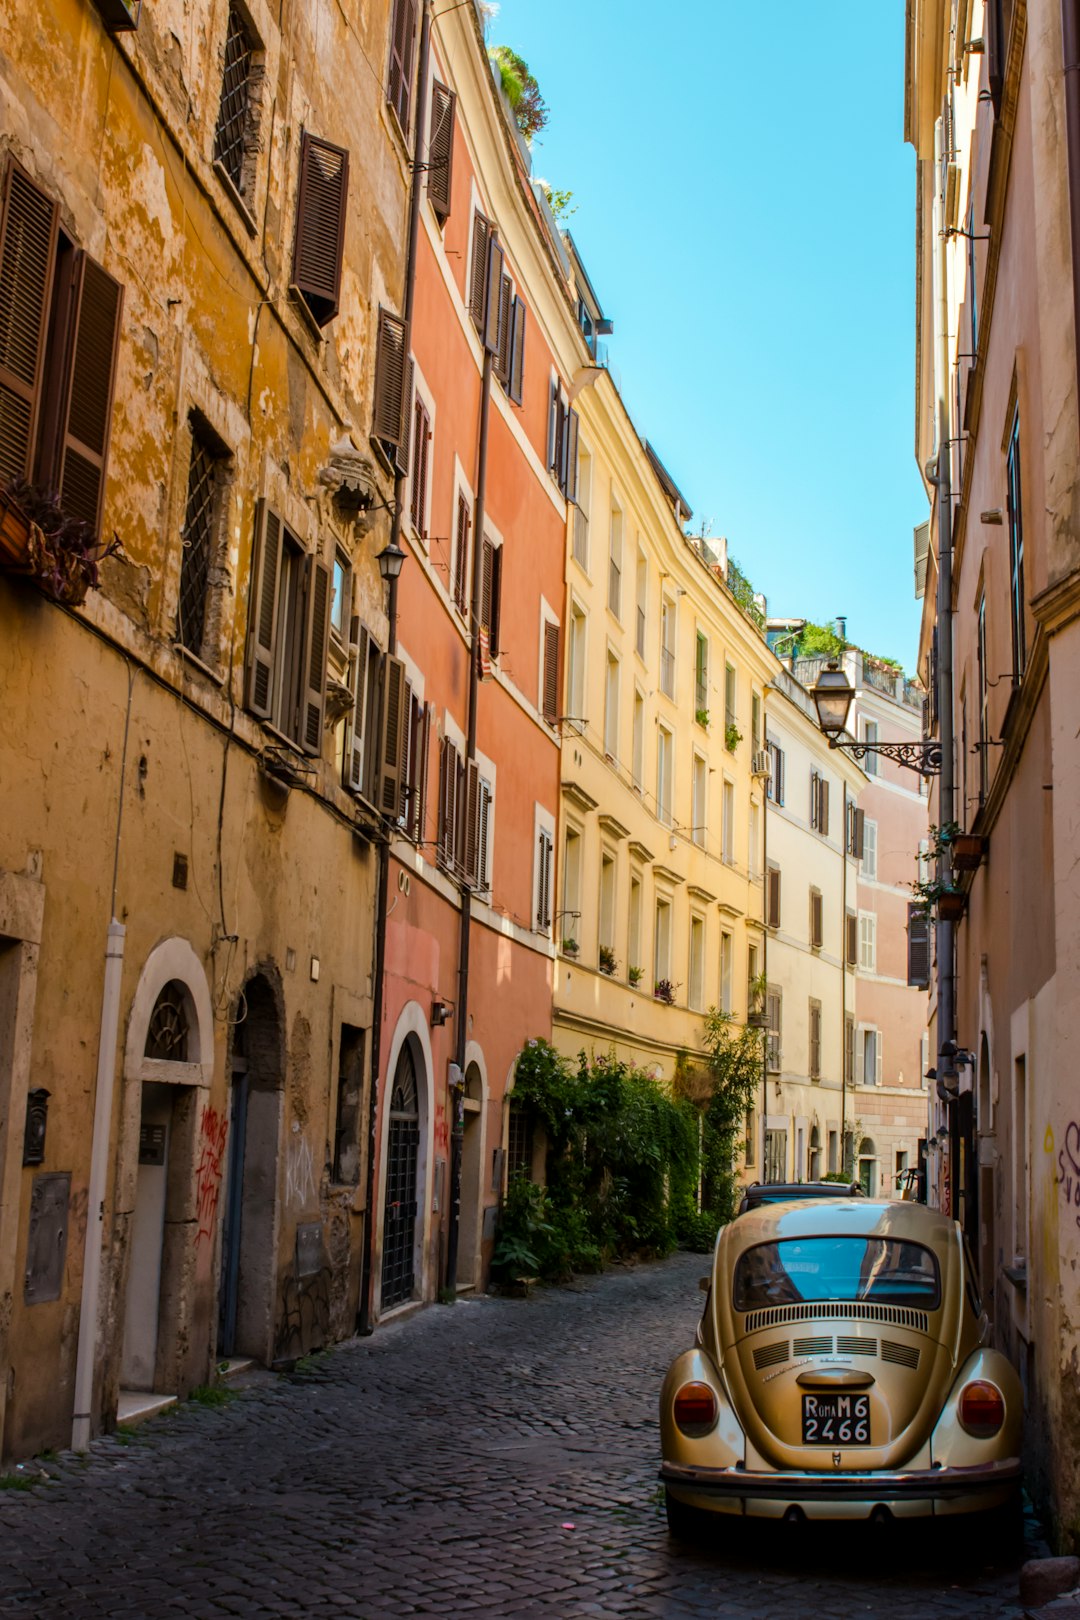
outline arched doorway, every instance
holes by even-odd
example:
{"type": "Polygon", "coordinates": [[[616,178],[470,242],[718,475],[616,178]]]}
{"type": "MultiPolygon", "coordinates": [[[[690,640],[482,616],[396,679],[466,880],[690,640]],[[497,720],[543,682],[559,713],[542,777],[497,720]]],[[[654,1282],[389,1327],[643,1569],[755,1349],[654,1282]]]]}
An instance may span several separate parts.
{"type": "Polygon", "coordinates": [[[869,1197],[876,1197],[878,1190],[878,1169],[875,1144],[871,1138],[863,1137],[860,1142],[858,1153],[858,1180],[864,1191],[869,1197]]]}
{"type": "Polygon", "coordinates": [[[463,1100],[464,1120],[460,1188],[459,1242],[456,1281],[459,1286],[474,1286],[476,1282],[482,1191],[481,1183],[483,1083],[478,1065],[474,1061],[466,1069],[463,1100]]]}
{"type": "Polygon", "coordinates": [[[234,1013],[235,1031],[231,1064],[228,1151],[225,1204],[223,1217],[218,1352],[222,1356],[244,1355],[268,1362],[272,1355],[277,1177],[284,1056],[280,1016],[273,988],[264,974],[258,974],[246,984],[234,1013]]]}
{"type": "Polygon", "coordinates": [[[420,1112],[416,1062],[412,1040],[407,1038],[401,1048],[396,1067],[387,1118],[387,1139],[380,1303],[383,1313],[411,1299],[415,1288],[416,1226],[419,1207],[417,1194],[420,1135],[420,1112]]]}

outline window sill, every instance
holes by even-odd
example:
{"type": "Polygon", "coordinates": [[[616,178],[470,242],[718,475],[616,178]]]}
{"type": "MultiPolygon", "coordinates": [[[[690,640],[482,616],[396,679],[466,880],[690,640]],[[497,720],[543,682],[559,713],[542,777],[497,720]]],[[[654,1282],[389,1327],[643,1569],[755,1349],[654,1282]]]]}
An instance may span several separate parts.
{"type": "Polygon", "coordinates": [[[219,159],[213,162],[213,170],[224,190],[237,210],[248,233],[254,239],[258,234],[258,225],[228,172],[219,159]]]}
{"type": "Polygon", "coordinates": [[[197,669],[220,688],[225,685],[225,678],[223,674],[205,663],[200,657],[178,641],[174,641],[173,646],[175,651],[184,663],[188,664],[197,669]]]}
{"type": "Polygon", "coordinates": [[[1003,1273],[1012,1286],[1019,1292],[1026,1294],[1028,1282],[1027,1265],[1026,1260],[1020,1260],[1017,1264],[1002,1267],[1003,1273]]]}
{"type": "Polygon", "coordinates": [[[312,313],[303,294],[295,284],[290,284],[288,290],[292,304],[315,343],[320,351],[326,340],[323,329],[319,326],[312,313]]]}

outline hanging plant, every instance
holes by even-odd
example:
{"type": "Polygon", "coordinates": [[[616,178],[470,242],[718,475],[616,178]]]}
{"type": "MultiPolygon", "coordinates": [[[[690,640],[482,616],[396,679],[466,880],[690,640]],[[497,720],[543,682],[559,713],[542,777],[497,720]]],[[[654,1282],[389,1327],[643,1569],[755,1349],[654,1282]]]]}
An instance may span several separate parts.
{"type": "Polygon", "coordinates": [[[65,515],[56,495],[45,493],[23,480],[13,480],[0,495],[0,567],[30,577],[52,599],[73,607],[83,603],[88,590],[100,588],[99,564],[106,556],[122,554],[118,536],[107,545],[101,545],[90,523],[65,515]]]}

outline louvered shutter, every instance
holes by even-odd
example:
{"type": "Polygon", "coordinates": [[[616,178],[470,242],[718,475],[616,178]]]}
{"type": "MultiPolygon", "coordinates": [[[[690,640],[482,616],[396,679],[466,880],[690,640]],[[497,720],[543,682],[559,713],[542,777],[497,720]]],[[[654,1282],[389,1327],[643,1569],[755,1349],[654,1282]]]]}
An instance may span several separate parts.
{"type": "Polygon", "coordinates": [[[12,160],[6,171],[0,227],[0,487],[31,474],[45,355],[45,334],[55,262],[58,208],[12,160]]]}
{"type": "Polygon", "coordinates": [[[577,505],[578,495],[579,451],[579,414],[571,408],[566,412],[566,454],[562,489],[568,501],[577,505]]]}
{"type": "Polygon", "coordinates": [[[489,653],[492,658],[498,658],[500,643],[501,597],[501,581],[503,554],[502,546],[493,549],[491,578],[489,632],[489,653]]]}
{"type": "Polygon", "coordinates": [[[247,683],[246,706],[263,720],[272,718],[273,710],[278,630],[278,602],[283,542],[283,525],[280,517],[264,499],[257,505],[256,524],[248,603],[247,683]]]}
{"type": "Polygon", "coordinates": [[[865,1072],[865,1032],[861,1026],[856,1032],[855,1049],[855,1084],[864,1084],[865,1072]]]}
{"type": "Polygon", "coordinates": [[[359,633],[359,641],[355,655],[352,717],[347,741],[345,761],[345,785],[354,792],[362,792],[365,786],[363,768],[364,763],[365,721],[369,651],[369,635],[367,630],[362,628],[359,633]]]}
{"type": "Polygon", "coordinates": [[[542,696],[544,718],[550,724],[555,724],[559,711],[558,697],[559,689],[559,663],[560,633],[558,625],[549,621],[544,627],[543,692],[542,696]]]}
{"type": "Polygon", "coordinates": [[[560,388],[557,378],[552,378],[549,405],[548,451],[547,462],[550,472],[557,472],[561,457],[561,447],[560,430],[561,426],[560,401],[560,388]]]}
{"type": "Polygon", "coordinates": [[[432,704],[425,704],[422,710],[417,743],[418,756],[414,769],[415,794],[412,809],[412,836],[417,843],[423,843],[425,837],[431,726],[432,720],[432,704]]]}
{"type": "Polygon", "coordinates": [[[429,459],[429,446],[431,435],[429,414],[424,403],[417,393],[413,410],[412,483],[411,515],[414,526],[422,539],[427,540],[425,521],[427,509],[427,494],[429,459]]]}
{"type": "Polygon", "coordinates": [[[909,903],[907,925],[908,960],[907,979],[908,985],[924,989],[929,988],[930,976],[930,950],[929,919],[926,912],[917,904],[909,903]]]}
{"type": "Polygon", "coordinates": [[[883,1055],[883,1046],[880,1031],[877,1031],[874,1038],[874,1053],[875,1063],[874,1084],[878,1086],[882,1085],[883,1055]]]}
{"type": "Polygon", "coordinates": [[[488,272],[488,248],[492,228],[490,222],[477,210],[473,217],[470,274],[468,296],[469,313],[478,332],[483,334],[485,309],[485,300],[488,272]]]}
{"type": "Polygon", "coordinates": [[[481,891],[489,892],[491,887],[490,876],[489,842],[491,818],[492,793],[489,783],[481,777],[478,837],[478,886],[481,891]]]}
{"type": "Polygon", "coordinates": [[[471,759],[466,762],[465,822],[464,831],[464,872],[466,881],[471,885],[476,886],[478,874],[479,796],[479,767],[475,760],[471,759]]]}
{"type": "Polygon", "coordinates": [[[858,919],[856,913],[848,912],[846,920],[846,960],[848,966],[856,966],[858,959],[858,919]]]}
{"type": "Polygon", "coordinates": [[[541,931],[549,930],[551,923],[552,856],[553,852],[552,840],[546,830],[540,830],[539,835],[538,861],[537,926],[541,931]]]}
{"type": "Polygon", "coordinates": [[[811,942],[815,947],[820,948],[823,942],[823,897],[819,891],[811,891],[811,942]]]}
{"type": "Polygon", "coordinates": [[[498,320],[496,340],[495,374],[505,388],[509,382],[512,354],[512,322],[513,298],[511,277],[503,273],[500,281],[498,308],[498,320]]]}
{"type": "Polygon", "coordinates": [[[405,826],[407,834],[411,837],[411,803],[413,796],[413,776],[417,753],[417,732],[419,720],[419,706],[414,697],[411,681],[406,677],[403,697],[404,717],[402,763],[400,776],[401,792],[399,811],[399,818],[405,826]]]}
{"type": "Polygon", "coordinates": [[[827,836],[829,831],[829,783],[827,779],[821,778],[819,782],[819,831],[823,836],[827,836]]]}
{"type": "Polygon", "coordinates": [[[817,770],[812,768],[810,780],[810,824],[812,830],[817,830],[819,822],[819,791],[820,779],[817,770]]]}
{"type": "Polygon", "coordinates": [[[781,910],[781,874],[779,868],[771,867],[768,872],[768,926],[779,929],[781,910]]]}
{"type": "Polygon", "coordinates": [[[493,236],[488,245],[487,271],[482,328],[483,341],[486,348],[496,356],[496,372],[498,363],[501,295],[504,272],[505,255],[497,240],[493,236]]]}
{"type": "Polygon", "coordinates": [[[388,654],[383,659],[382,705],[379,750],[379,780],[376,803],[382,814],[396,821],[400,811],[401,783],[404,754],[404,730],[406,722],[405,689],[405,666],[400,660],[388,654]]]}
{"type": "Polygon", "coordinates": [[[1006,47],[1003,0],[987,0],[985,11],[986,51],[988,83],[995,119],[1000,116],[1001,100],[1005,71],[1005,51],[1006,47]]]}
{"type": "Polygon", "coordinates": [[[436,79],[432,84],[431,129],[428,147],[428,165],[427,187],[429,199],[438,218],[444,224],[451,211],[453,148],[456,113],[456,95],[436,79]]]}
{"type": "Polygon", "coordinates": [[[453,593],[455,604],[463,615],[466,610],[466,585],[469,531],[471,522],[471,516],[468,501],[464,494],[459,494],[458,503],[455,547],[453,593]]]}
{"type": "Polygon", "coordinates": [[[413,43],[415,35],[416,0],[395,0],[391,29],[391,46],[387,93],[388,102],[394,110],[403,133],[408,135],[411,103],[413,43]]]}
{"type": "Polygon", "coordinates": [[[486,535],[482,544],[482,559],[480,625],[489,631],[489,651],[490,649],[490,637],[493,575],[495,547],[486,535]]]}
{"type": "Polygon", "coordinates": [[[404,321],[384,308],[380,308],[377,329],[372,434],[395,454],[404,446],[409,399],[407,393],[408,330],[404,321]]]}
{"type": "Polygon", "coordinates": [[[301,722],[301,743],[306,753],[317,756],[321,753],[323,740],[329,628],[330,570],[315,558],[307,558],[307,609],[303,664],[304,676],[301,722]]]}
{"type": "Polygon", "coordinates": [[[293,280],[318,325],[325,326],[338,313],[348,185],[349,152],[304,131],[302,135],[293,268],[293,280]]]}
{"type": "Polygon", "coordinates": [[[61,506],[69,517],[84,520],[98,533],[102,508],[123,295],[122,286],[88,255],[80,254],[75,280],[73,342],[65,397],[58,485],[61,506]]]}
{"type": "Polygon", "coordinates": [[[511,400],[519,406],[523,401],[523,384],[525,349],[526,307],[520,297],[516,297],[513,302],[511,321],[511,354],[508,390],[511,400]]]}
{"type": "Polygon", "coordinates": [[[440,812],[439,851],[444,865],[452,870],[455,866],[457,855],[458,795],[459,762],[457,748],[449,738],[443,738],[440,762],[440,812]]]}

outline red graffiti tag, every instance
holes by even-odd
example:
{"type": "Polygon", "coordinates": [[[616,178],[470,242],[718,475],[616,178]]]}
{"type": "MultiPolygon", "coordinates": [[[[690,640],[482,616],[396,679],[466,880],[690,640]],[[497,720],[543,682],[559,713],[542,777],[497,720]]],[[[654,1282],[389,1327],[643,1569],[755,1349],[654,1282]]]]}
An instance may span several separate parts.
{"type": "Polygon", "coordinates": [[[201,1117],[199,1134],[201,1151],[197,1171],[197,1209],[199,1224],[195,1243],[211,1238],[220,1190],[223,1158],[227,1134],[227,1118],[208,1104],[201,1117]]]}

